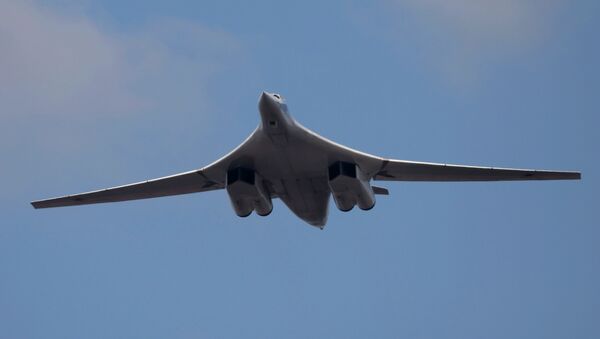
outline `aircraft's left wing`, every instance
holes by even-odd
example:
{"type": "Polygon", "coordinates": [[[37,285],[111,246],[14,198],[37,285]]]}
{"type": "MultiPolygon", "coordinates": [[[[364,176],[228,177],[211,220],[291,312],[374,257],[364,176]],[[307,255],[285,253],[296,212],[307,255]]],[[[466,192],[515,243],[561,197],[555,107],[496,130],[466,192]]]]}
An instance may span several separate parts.
{"type": "Polygon", "coordinates": [[[34,208],[44,208],[101,203],[114,202],[158,197],[208,191],[224,188],[224,184],[211,180],[204,174],[202,169],[132,184],[72,195],[31,202],[34,208]]]}
{"type": "Polygon", "coordinates": [[[503,168],[470,166],[408,161],[400,160],[384,160],[381,168],[374,176],[374,180],[411,181],[503,181],[526,180],[577,180],[581,178],[580,172],[555,171],[503,168]]]}
{"type": "Polygon", "coordinates": [[[411,161],[388,159],[355,150],[327,139],[300,125],[309,136],[313,138],[314,142],[329,152],[329,159],[356,163],[364,173],[375,180],[394,181],[500,181],[528,180],[579,180],[581,176],[580,172],[558,171],[487,167],[411,161]]]}

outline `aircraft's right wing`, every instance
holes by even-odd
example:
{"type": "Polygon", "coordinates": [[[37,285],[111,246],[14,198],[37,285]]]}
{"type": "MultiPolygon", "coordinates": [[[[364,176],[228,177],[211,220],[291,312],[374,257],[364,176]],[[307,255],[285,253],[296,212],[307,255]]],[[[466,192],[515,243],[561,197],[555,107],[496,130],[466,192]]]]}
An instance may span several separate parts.
{"type": "Polygon", "coordinates": [[[519,169],[471,166],[434,163],[397,160],[384,160],[381,169],[374,175],[374,180],[407,181],[502,181],[525,180],[577,180],[581,178],[581,174],[577,172],[553,171],[525,169],[519,169]]]}
{"type": "Polygon", "coordinates": [[[45,208],[113,202],[142,199],[207,191],[224,188],[223,183],[216,182],[209,179],[204,175],[202,170],[197,170],[137,183],[84,193],[31,202],[34,208],[45,208]]]}
{"type": "Polygon", "coordinates": [[[35,209],[45,208],[114,202],[142,199],[209,191],[225,188],[226,172],[231,161],[242,156],[250,144],[256,132],[256,129],[244,142],[222,158],[205,167],[200,169],[136,183],[99,190],[83,193],[36,201],[31,203],[35,209]]]}

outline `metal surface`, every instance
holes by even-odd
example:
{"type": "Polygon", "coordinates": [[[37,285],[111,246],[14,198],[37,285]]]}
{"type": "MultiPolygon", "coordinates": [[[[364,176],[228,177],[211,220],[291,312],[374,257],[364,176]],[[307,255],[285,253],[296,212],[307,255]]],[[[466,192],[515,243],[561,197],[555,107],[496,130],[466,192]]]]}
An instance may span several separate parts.
{"type": "Polygon", "coordinates": [[[489,181],[512,180],[557,180],[580,179],[580,172],[545,171],[452,165],[386,159],[351,149],[333,142],[307,129],[292,118],[284,100],[279,94],[263,92],[260,96],[258,105],[261,118],[261,122],[255,131],[239,146],[227,155],[204,168],[167,177],[85,193],[31,202],[35,208],[43,208],[123,201],[208,191],[227,188],[235,211],[239,216],[246,216],[254,211],[261,215],[268,215],[272,206],[269,199],[279,198],[299,217],[311,225],[322,228],[327,220],[329,200],[332,189],[339,190],[339,196],[351,202],[340,206],[341,210],[357,204],[364,209],[371,209],[375,202],[375,194],[388,194],[387,189],[377,187],[374,191],[370,184],[370,180],[417,181],[489,181]],[[330,183],[329,167],[338,162],[356,165],[356,180],[347,176],[330,183]],[[251,179],[227,187],[227,172],[254,173],[251,179]]]}

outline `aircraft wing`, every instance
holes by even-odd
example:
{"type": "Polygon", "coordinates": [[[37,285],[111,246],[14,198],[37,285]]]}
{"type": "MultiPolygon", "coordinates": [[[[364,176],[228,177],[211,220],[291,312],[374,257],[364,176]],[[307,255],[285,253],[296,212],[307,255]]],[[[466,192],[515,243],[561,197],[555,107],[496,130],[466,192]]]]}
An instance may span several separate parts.
{"type": "Polygon", "coordinates": [[[244,142],[222,158],[203,168],[178,174],[131,184],[99,190],[78,194],[31,202],[34,208],[44,208],[68,206],[113,202],[142,199],[209,191],[225,188],[226,173],[230,163],[235,159],[245,155],[257,130],[255,130],[244,142]]]}
{"type": "Polygon", "coordinates": [[[388,159],[359,151],[332,141],[300,125],[317,145],[328,151],[329,159],[352,162],[358,164],[362,171],[374,180],[401,181],[502,181],[527,180],[579,180],[582,175],[578,172],[537,170],[471,166],[388,159]]]}
{"type": "Polygon", "coordinates": [[[212,181],[204,174],[203,170],[196,170],[165,177],[131,184],[78,194],[43,200],[35,201],[31,203],[35,209],[100,203],[114,202],[158,197],[208,191],[224,188],[224,184],[219,182],[212,181]]]}
{"type": "Polygon", "coordinates": [[[447,164],[396,160],[384,160],[381,169],[373,176],[374,180],[405,181],[503,181],[526,180],[577,180],[581,178],[581,174],[577,172],[554,171],[522,169],[483,167],[447,164]]]}

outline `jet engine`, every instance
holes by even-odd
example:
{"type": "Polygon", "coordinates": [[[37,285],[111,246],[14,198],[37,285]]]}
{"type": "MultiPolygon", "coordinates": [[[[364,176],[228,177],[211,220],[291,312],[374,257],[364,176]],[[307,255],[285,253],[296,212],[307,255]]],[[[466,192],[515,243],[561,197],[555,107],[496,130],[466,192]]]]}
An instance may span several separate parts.
{"type": "Polygon", "coordinates": [[[237,215],[241,217],[247,217],[254,211],[261,216],[266,216],[270,214],[273,208],[271,198],[263,185],[262,180],[258,174],[253,170],[241,167],[228,170],[226,181],[226,188],[234,210],[237,215]]]}
{"type": "Polygon", "coordinates": [[[356,205],[363,210],[369,210],[373,208],[375,204],[375,195],[372,188],[369,183],[369,179],[361,172],[359,167],[355,164],[346,162],[335,162],[329,168],[329,186],[338,209],[345,211],[350,211],[356,205]]]}

